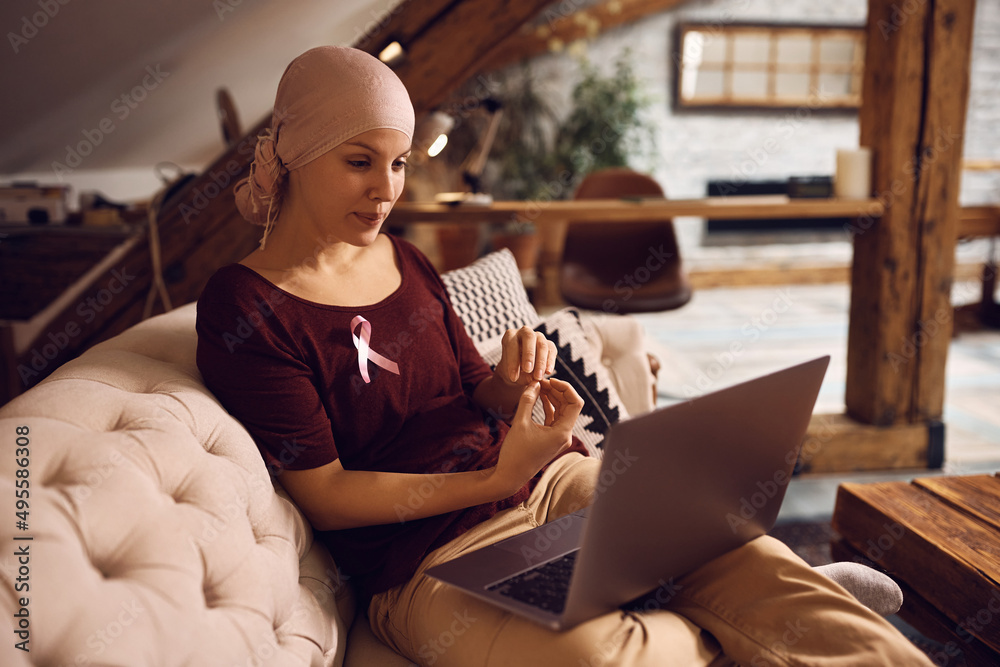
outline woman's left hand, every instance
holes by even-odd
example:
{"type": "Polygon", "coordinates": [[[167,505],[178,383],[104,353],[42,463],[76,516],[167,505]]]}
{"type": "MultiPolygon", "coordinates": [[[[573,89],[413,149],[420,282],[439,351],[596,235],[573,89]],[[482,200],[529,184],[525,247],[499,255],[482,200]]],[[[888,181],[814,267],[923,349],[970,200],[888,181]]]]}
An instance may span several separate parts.
{"type": "Polygon", "coordinates": [[[516,330],[507,330],[502,339],[502,351],[501,358],[496,367],[495,374],[507,385],[524,387],[555,372],[556,346],[542,334],[526,326],[516,330]]]}

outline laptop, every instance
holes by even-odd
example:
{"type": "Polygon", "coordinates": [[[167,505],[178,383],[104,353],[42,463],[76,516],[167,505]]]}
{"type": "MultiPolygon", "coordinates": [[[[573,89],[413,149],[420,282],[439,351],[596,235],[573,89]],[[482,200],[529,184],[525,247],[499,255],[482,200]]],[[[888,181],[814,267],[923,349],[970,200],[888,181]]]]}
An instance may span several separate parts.
{"type": "Polygon", "coordinates": [[[673,580],[765,533],[774,525],[829,362],[826,356],[616,423],[609,430],[593,503],[590,507],[429,569],[427,575],[552,629],[562,630],[641,599],[653,591],[661,602],[669,600],[673,580]]]}

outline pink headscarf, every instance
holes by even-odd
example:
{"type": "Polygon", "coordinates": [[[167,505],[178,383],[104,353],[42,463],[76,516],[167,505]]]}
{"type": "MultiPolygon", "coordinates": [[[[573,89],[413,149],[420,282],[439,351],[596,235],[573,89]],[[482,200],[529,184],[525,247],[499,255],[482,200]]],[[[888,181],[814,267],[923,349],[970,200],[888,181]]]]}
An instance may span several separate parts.
{"type": "Polygon", "coordinates": [[[266,226],[261,248],[280,209],[280,199],[288,171],[303,166],[352,137],[373,129],[397,129],[412,140],[414,125],[414,111],[408,94],[402,82],[390,68],[370,54],[353,48],[325,46],[306,51],[288,65],[278,86],[271,127],[259,136],[249,176],[236,184],[235,194],[238,210],[249,222],[266,226]]]}

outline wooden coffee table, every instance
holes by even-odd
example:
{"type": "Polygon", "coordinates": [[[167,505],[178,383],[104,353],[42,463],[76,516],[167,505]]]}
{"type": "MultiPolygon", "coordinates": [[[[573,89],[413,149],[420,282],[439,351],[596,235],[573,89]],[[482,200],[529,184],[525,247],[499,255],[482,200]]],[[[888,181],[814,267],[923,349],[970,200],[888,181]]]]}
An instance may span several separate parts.
{"type": "Polygon", "coordinates": [[[834,557],[840,560],[869,560],[895,578],[904,590],[904,605],[898,615],[927,636],[942,643],[943,649],[935,664],[951,664],[960,651],[970,665],[1000,665],[1000,478],[987,475],[918,478],[912,481],[867,484],[845,483],[839,487],[832,526],[842,539],[832,545],[834,557]]]}

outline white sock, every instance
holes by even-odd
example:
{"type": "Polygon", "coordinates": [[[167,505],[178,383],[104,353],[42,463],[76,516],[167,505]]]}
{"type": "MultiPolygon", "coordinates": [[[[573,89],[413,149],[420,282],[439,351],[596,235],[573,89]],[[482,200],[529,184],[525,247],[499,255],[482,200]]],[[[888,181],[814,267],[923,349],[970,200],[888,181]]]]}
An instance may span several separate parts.
{"type": "Polygon", "coordinates": [[[902,605],[903,597],[901,589],[890,577],[874,569],[858,563],[848,562],[837,562],[826,565],[818,566],[813,569],[828,577],[843,587],[865,606],[881,616],[888,616],[897,612],[902,605]]]}

